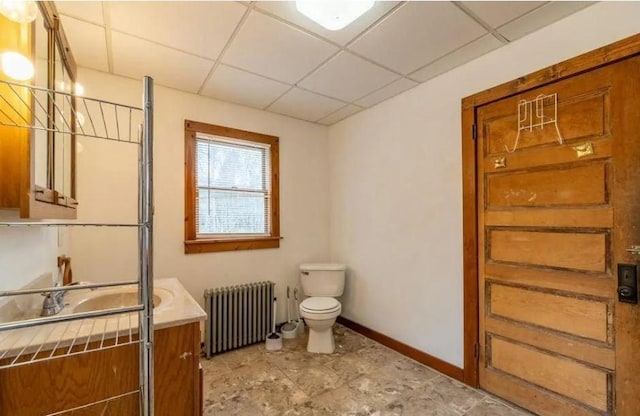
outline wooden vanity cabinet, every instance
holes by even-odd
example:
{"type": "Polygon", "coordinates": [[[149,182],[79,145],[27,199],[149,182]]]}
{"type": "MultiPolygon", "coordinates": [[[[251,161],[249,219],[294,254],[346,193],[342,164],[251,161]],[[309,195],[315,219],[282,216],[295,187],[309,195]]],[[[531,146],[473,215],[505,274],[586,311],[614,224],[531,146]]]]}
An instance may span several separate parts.
{"type": "MultiPolygon", "coordinates": [[[[43,219],[77,219],[76,180],[76,160],[75,113],[72,109],[75,105],[75,98],[55,93],[49,94],[44,90],[30,90],[1,83],[0,118],[3,124],[0,128],[0,209],[18,212],[20,218],[43,219]],[[23,127],[27,125],[41,127],[40,129],[23,127]]],[[[61,25],[53,2],[38,2],[40,12],[35,21],[28,24],[15,23],[0,14],[0,50],[14,51],[30,58],[34,65],[35,73],[30,81],[15,81],[0,71],[0,80],[17,84],[28,83],[36,87],[68,93],[74,93],[76,74],[76,65],[61,25]]]]}
{"type": "Polygon", "coordinates": [[[155,416],[200,416],[201,412],[199,360],[200,352],[200,326],[198,322],[154,331],[154,343],[156,347],[154,351],[155,405],[155,416]]]}
{"type": "MultiPolygon", "coordinates": [[[[0,415],[38,416],[54,413],[60,416],[82,415],[87,416],[139,416],[139,344],[130,344],[4,369],[0,369],[0,415]],[[72,410],[82,406],[82,412],[72,410]]],[[[154,382],[155,402],[154,411],[156,416],[198,416],[202,415],[199,365],[200,343],[200,328],[198,322],[154,330],[154,382]]]]}

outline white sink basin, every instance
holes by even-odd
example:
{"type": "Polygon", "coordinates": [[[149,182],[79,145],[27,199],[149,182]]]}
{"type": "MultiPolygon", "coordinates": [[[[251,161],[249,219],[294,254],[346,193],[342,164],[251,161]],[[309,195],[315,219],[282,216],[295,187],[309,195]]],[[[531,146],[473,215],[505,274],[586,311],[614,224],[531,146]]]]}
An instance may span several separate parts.
{"type": "MultiPolygon", "coordinates": [[[[111,289],[89,294],[83,299],[78,301],[76,305],[72,306],[71,311],[73,313],[87,312],[100,310],[127,307],[138,305],[139,303],[137,290],[128,289],[111,289]]],[[[162,289],[155,289],[153,299],[154,308],[162,308],[167,306],[173,299],[173,295],[170,291],[162,289]]]]}

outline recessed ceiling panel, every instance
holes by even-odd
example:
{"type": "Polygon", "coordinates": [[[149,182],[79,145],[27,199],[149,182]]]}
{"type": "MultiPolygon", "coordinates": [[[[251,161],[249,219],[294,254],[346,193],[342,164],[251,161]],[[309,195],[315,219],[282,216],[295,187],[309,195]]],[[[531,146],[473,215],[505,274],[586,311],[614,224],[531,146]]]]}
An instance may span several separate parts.
{"type": "Polygon", "coordinates": [[[114,72],[120,75],[136,78],[142,78],[145,74],[153,77],[157,83],[196,94],[213,65],[214,62],[121,33],[113,32],[112,37],[114,72]]]}
{"type": "Polygon", "coordinates": [[[524,14],[529,12],[545,3],[541,1],[467,1],[462,3],[486,23],[495,28],[496,28],[524,14]]]}
{"type": "Polygon", "coordinates": [[[497,31],[511,41],[526,35],[582,9],[595,3],[594,2],[570,1],[553,1],[501,27],[497,31]]]}
{"type": "Polygon", "coordinates": [[[268,108],[268,110],[293,117],[314,122],[325,117],[343,107],[345,103],[297,88],[292,89],[268,108]]]}
{"type": "Polygon", "coordinates": [[[307,89],[326,95],[350,102],[364,96],[373,91],[395,80],[400,76],[381,67],[364,60],[348,52],[341,52],[308,77],[303,80],[299,85],[307,89]]]}
{"type": "Polygon", "coordinates": [[[441,58],[421,69],[411,74],[411,78],[424,82],[454,68],[470,61],[492,50],[496,49],[503,44],[492,35],[486,35],[478,39],[441,58]]]}
{"type": "Polygon", "coordinates": [[[352,44],[349,48],[364,56],[402,73],[408,74],[486,33],[485,29],[450,2],[408,2],[352,44]]]}
{"type": "Polygon", "coordinates": [[[343,29],[336,31],[332,31],[325,28],[303,15],[297,11],[295,1],[264,1],[256,3],[256,7],[302,27],[338,44],[345,45],[399,3],[396,1],[377,1],[370,10],[343,29]]]}
{"type": "Polygon", "coordinates": [[[344,119],[364,109],[363,108],[355,105],[349,104],[319,121],[320,124],[331,125],[344,119]]]}
{"type": "Polygon", "coordinates": [[[66,35],[69,41],[72,53],[78,65],[89,68],[107,72],[109,70],[107,53],[105,29],[101,26],[88,23],[70,17],[62,16],[62,23],[66,35]]]}
{"type": "Polygon", "coordinates": [[[213,75],[206,83],[201,94],[222,100],[236,103],[262,109],[271,103],[289,89],[289,85],[275,81],[253,74],[221,64],[216,69],[213,75]]]}
{"type": "Polygon", "coordinates": [[[60,14],[97,24],[102,25],[104,24],[102,3],[101,1],[55,1],[56,8],[60,14]]]}
{"type": "Polygon", "coordinates": [[[365,107],[370,107],[405,91],[418,85],[418,83],[405,78],[402,78],[356,101],[355,104],[365,107]]]}
{"type": "Polygon", "coordinates": [[[206,58],[217,59],[219,55],[245,11],[247,7],[235,2],[116,2],[109,2],[111,17],[111,27],[115,30],[134,35],[206,58]]]}
{"type": "Polygon", "coordinates": [[[338,50],[335,46],[260,13],[253,11],[246,21],[222,58],[222,62],[257,73],[288,83],[293,84],[297,82],[338,50]]]}

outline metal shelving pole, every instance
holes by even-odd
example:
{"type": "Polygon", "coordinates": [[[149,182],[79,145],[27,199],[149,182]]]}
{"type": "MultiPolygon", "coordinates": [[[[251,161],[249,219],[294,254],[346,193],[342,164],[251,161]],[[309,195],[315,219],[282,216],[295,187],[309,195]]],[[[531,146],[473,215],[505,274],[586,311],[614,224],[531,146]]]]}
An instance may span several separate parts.
{"type": "Polygon", "coordinates": [[[139,203],[139,213],[142,226],[139,230],[140,254],[140,303],[144,306],[141,319],[141,336],[143,341],[140,345],[141,355],[140,366],[141,372],[140,376],[142,411],[142,416],[154,416],[153,351],[153,246],[153,162],[153,79],[145,75],[144,82],[144,100],[143,105],[144,117],[143,138],[140,146],[139,203]]]}

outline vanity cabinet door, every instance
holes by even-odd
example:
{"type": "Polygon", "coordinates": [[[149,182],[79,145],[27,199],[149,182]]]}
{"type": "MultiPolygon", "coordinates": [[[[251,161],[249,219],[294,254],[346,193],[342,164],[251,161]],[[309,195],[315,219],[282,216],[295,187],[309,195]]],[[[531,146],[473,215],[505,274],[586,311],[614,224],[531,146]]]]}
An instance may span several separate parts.
{"type": "Polygon", "coordinates": [[[192,323],[185,325],[157,330],[155,330],[154,347],[155,416],[193,416],[198,414],[199,392],[199,370],[200,332],[199,323],[192,323]]]}

